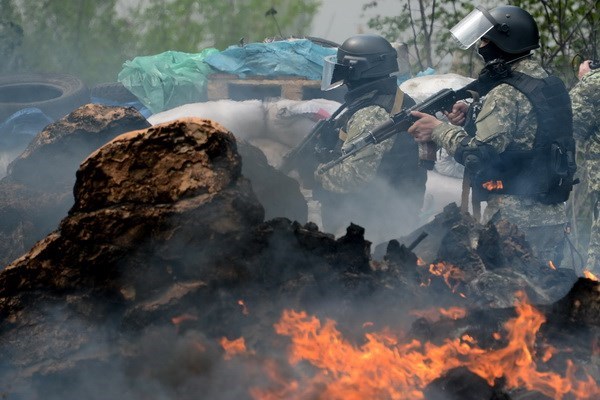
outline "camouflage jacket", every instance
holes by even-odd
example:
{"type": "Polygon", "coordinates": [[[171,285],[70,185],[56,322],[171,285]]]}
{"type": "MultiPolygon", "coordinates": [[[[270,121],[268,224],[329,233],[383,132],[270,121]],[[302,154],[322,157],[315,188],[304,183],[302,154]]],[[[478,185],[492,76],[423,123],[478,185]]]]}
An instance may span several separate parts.
{"type": "MultiPolygon", "coordinates": [[[[376,175],[380,164],[384,154],[392,148],[394,141],[394,136],[376,145],[368,147],[322,174],[315,174],[315,179],[321,183],[322,187],[326,190],[337,193],[350,193],[358,191],[367,183],[372,181],[376,175]]],[[[346,126],[347,130],[344,143],[347,143],[356,138],[366,134],[366,133],[389,119],[389,113],[383,108],[376,105],[372,105],[363,108],[354,113],[350,118],[346,126]]]]}
{"type": "MultiPolygon", "coordinates": [[[[476,120],[476,134],[470,142],[472,146],[476,146],[476,140],[490,145],[499,153],[503,152],[510,143],[516,143],[517,149],[528,150],[532,148],[537,129],[537,123],[535,113],[531,104],[525,95],[509,84],[500,84],[491,90],[484,99],[482,108],[476,120]]],[[[504,218],[524,228],[563,224],[566,220],[565,204],[545,205],[528,196],[524,196],[501,194],[490,194],[484,216],[486,221],[499,210],[504,218]]],[[[462,128],[447,123],[443,123],[434,129],[433,140],[447,150],[449,154],[454,155],[461,141],[468,135],[462,128]]],[[[530,59],[524,59],[513,64],[513,69],[536,78],[542,78],[548,75],[538,63],[530,59]]]]}
{"type": "Polygon", "coordinates": [[[584,157],[587,170],[588,183],[591,190],[596,191],[600,191],[600,69],[596,69],[586,74],[570,92],[572,103],[574,136],[578,143],[578,147],[585,149],[584,157]]]}

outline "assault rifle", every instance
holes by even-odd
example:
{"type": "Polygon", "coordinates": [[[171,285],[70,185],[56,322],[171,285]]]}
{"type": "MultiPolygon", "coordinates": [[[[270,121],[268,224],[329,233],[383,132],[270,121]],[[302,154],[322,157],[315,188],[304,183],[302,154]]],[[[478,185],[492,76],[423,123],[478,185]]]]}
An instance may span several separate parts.
{"type": "Polygon", "coordinates": [[[321,120],[316,124],[305,138],[295,147],[286,154],[283,158],[279,169],[284,173],[288,173],[299,166],[299,161],[308,159],[314,157],[315,148],[319,142],[320,136],[328,131],[328,126],[331,122],[326,119],[325,120],[321,120]]]}
{"type": "Polygon", "coordinates": [[[444,89],[420,103],[419,103],[392,116],[385,122],[381,124],[365,135],[345,145],[342,149],[342,155],[334,160],[322,165],[318,170],[318,173],[322,173],[341,163],[346,159],[354,155],[365,148],[379,143],[389,138],[398,133],[406,131],[418,118],[411,115],[411,111],[418,111],[434,115],[440,111],[450,111],[456,101],[468,98],[476,98],[477,96],[479,81],[475,80],[468,85],[458,90],[444,89]]]}
{"type": "Polygon", "coordinates": [[[326,160],[331,160],[333,154],[332,150],[335,146],[338,140],[337,132],[333,129],[338,119],[348,110],[344,103],[327,119],[319,121],[299,144],[284,156],[279,168],[282,172],[286,174],[293,170],[297,170],[301,178],[307,186],[311,186],[311,183],[314,179],[314,172],[318,164],[326,160]]]}

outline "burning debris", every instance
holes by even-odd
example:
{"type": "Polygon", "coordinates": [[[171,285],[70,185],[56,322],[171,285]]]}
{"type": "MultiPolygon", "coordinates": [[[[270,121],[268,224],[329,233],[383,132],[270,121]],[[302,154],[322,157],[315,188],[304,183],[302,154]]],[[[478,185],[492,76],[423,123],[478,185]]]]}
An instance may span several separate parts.
{"type": "Polygon", "coordinates": [[[89,156],[77,170],[73,206],[57,228],[0,273],[0,391],[6,398],[85,399],[116,398],[198,399],[198,395],[213,399],[306,399],[310,398],[379,399],[592,399],[600,397],[598,358],[600,283],[549,267],[533,257],[524,236],[503,220],[482,226],[453,205],[408,237],[388,242],[379,259],[373,258],[362,227],[351,224],[341,238],[320,231],[314,223],[299,223],[286,218],[264,219],[265,211],[244,172],[234,136],[219,125],[206,120],[184,119],[120,135],[89,156]]]}

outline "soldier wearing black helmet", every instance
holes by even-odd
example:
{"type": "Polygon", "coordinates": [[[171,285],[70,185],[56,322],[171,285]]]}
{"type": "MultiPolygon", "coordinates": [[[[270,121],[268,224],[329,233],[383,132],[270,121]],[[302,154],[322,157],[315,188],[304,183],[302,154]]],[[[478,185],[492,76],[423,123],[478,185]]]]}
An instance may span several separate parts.
{"type": "Polygon", "coordinates": [[[478,42],[478,52],[486,64],[479,79],[485,99],[475,120],[475,133],[471,136],[461,125],[465,123],[466,103],[457,103],[447,117],[454,124],[444,123],[429,114],[412,112],[419,120],[408,130],[418,142],[432,140],[447,150],[460,163],[464,165],[475,196],[488,202],[483,220],[490,220],[496,213],[519,226],[525,233],[541,261],[556,267],[561,262],[566,218],[564,202],[572,188],[575,169],[571,106],[567,90],[560,79],[548,75],[538,62],[532,59],[531,50],[539,48],[539,35],[537,25],[530,13],[516,6],[500,6],[488,11],[479,7],[452,28],[451,33],[464,49],[478,42]]]}
{"type": "MultiPolygon", "coordinates": [[[[352,222],[366,228],[367,236],[375,240],[383,240],[407,233],[416,227],[425,192],[426,170],[418,167],[418,146],[405,131],[364,151],[323,173],[315,173],[315,179],[320,186],[313,193],[320,202],[324,228],[327,232],[338,233],[352,222]]],[[[389,119],[390,115],[415,104],[413,100],[398,88],[396,75],[399,69],[397,52],[385,38],[377,35],[363,34],[348,38],[338,49],[336,54],[325,59],[321,89],[327,90],[343,85],[348,88],[344,103],[332,117],[332,130],[326,134],[316,150],[323,162],[329,161],[338,155],[345,144],[353,139],[367,134],[370,130],[389,119]]]]}

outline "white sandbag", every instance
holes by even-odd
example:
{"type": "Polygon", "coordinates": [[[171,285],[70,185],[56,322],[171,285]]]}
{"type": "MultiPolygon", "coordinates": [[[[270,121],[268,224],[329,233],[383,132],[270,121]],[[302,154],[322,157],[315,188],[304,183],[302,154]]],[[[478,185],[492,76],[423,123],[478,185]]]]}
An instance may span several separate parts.
{"type": "Polygon", "coordinates": [[[264,108],[262,100],[232,101],[234,100],[220,100],[194,103],[187,104],[152,115],[147,120],[154,125],[186,117],[196,117],[208,119],[218,122],[234,134],[237,138],[248,140],[252,138],[265,136],[266,129],[264,108]]]}
{"type": "Polygon", "coordinates": [[[312,129],[319,120],[328,118],[339,108],[341,104],[335,101],[324,99],[315,99],[302,101],[283,99],[281,100],[265,103],[267,115],[266,120],[267,129],[266,134],[272,139],[280,142],[292,148],[299,144],[302,140],[312,129]]]}
{"type": "Polygon", "coordinates": [[[434,167],[435,171],[439,172],[440,174],[455,178],[462,179],[464,172],[464,166],[455,161],[453,157],[449,155],[445,149],[441,149],[437,154],[437,160],[434,167]]]}
{"type": "Polygon", "coordinates": [[[475,79],[452,73],[447,74],[428,75],[412,78],[401,83],[400,88],[407,94],[412,97],[415,101],[420,102],[433,95],[443,89],[448,88],[456,90],[465,86],[475,79]]]}
{"type": "Polygon", "coordinates": [[[237,138],[249,141],[257,146],[266,154],[270,164],[276,167],[281,162],[281,158],[291,149],[297,145],[312,129],[318,120],[327,118],[341,106],[338,102],[326,99],[296,100],[281,99],[272,101],[251,100],[243,101],[223,100],[193,103],[184,105],[152,115],[147,120],[153,125],[175,120],[184,117],[198,117],[212,120],[219,123],[232,132],[237,138]]]}

